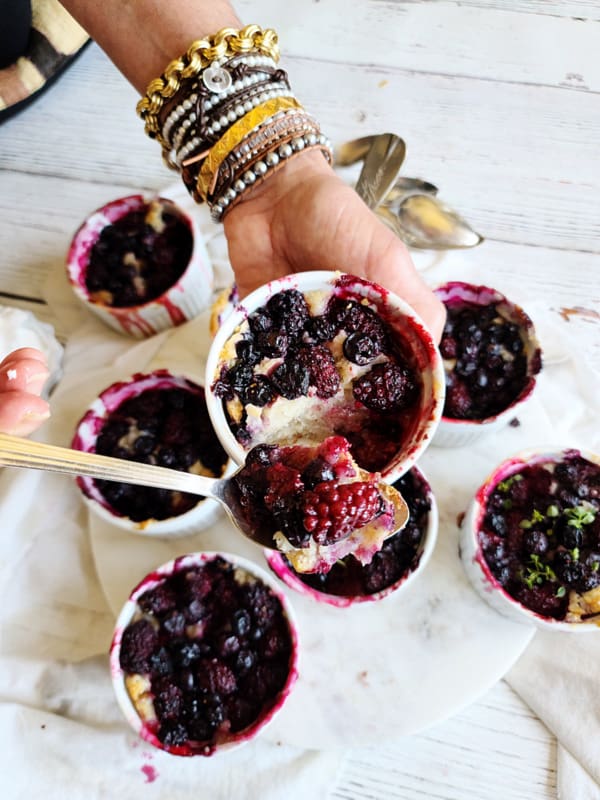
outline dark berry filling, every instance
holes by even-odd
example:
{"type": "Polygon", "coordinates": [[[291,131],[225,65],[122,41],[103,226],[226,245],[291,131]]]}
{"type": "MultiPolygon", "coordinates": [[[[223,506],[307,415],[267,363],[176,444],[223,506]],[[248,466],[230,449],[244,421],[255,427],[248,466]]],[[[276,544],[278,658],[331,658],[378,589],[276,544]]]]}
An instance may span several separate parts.
{"type": "Polygon", "coordinates": [[[298,548],[308,547],[311,540],[321,545],[329,545],[346,538],[378,517],[387,509],[387,504],[373,480],[349,480],[359,476],[349,471],[348,444],[342,437],[331,437],[318,447],[258,445],[249,452],[244,467],[234,478],[238,506],[250,529],[273,535],[281,531],[292,546],[298,548]]]}
{"type": "MultiPolygon", "coordinates": [[[[203,389],[197,386],[193,392],[177,387],[149,389],[125,401],[108,415],[97,438],[96,450],[99,454],[218,477],[222,475],[227,461],[227,456],[216,435],[209,420],[203,389]]],[[[97,480],[96,485],[113,510],[134,521],[160,520],[183,514],[195,506],[201,498],[196,495],[111,481],[97,480]]]]}
{"type": "Polygon", "coordinates": [[[148,678],[156,720],[145,720],[164,746],[182,755],[210,754],[220,742],[227,741],[258,721],[275,703],[290,674],[293,644],[287,620],[280,602],[268,587],[245,574],[243,579],[231,564],[218,557],[204,565],[177,572],[140,596],[138,602],[142,615],[124,630],[121,643],[120,664],[126,675],[142,675],[148,678]]]}
{"type": "Polygon", "coordinates": [[[480,305],[464,301],[446,303],[447,317],[440,346],[441,353],[446,363],[446,398],[443,414],[450,418],[480,420],[494,416],[510,406],[518,397],[527,385],[531,375],[539,371],[541,364],[539,357],[528,366],[521,326],[506,319],[500,311],[497,304],[480,305]]]}
{"type": "Polygon", "coordinates": [[[288,400],[309,396],[327,401],[339,395],[341,387],[340,362],[345,361],[362,368],[351,383],[352,396],[361,415],[359,424],[348,421],[348,415],[332,424],[330,432],[345,437],[350,441],[353,455],[360,466],[370,471],[381,471],[399,450],[413,423],[411,410],[416,407],[421,388],[418,372],[403,351],[390,326],[371,308],[355,300],[335,295],[329,300],[322,314],[312,316],[304,295],[295,289],[278,293],[248,317],[247,329],[235,347],[236,357],[224,366],[213,386],[214,393],[222,399],[229,424],[238,441],[247,448],[254,439],[248,428],[247,406],[268,407],[281,398],[288,400]],[[230,402],[235,408],[235,417],[228,411],[230,402]]]}
{"type": "Polygon", "coordinates": [[[582,595],[600,585],[600,467],[576,454],[556,464],[549,461],[524,467],[496,485],[487,501],[486,512],[478,535],[484,558],[494,576],[509,594],[521,603],[542,616],[562,619],[566,616],[573,593],[582,595]]]}
{"type": "Polygon", "coordinates": [[[365,596],[377,593],[396,583],[403,577],[416,569],[421,556],[423,539],[431,506],[427,485],[416,471],[411,470],[392,485],[402,494],[408,506],[410,514],[409,521],[402,530],[385,541],[381,549],[369,564],[363,565],[353,555],[349,555],[335,563],[328,572],[305,574],[296,572],[288,561],[289,567],[299,579],[309,586],[322,593],[345,597],[365,596]]]}
{"type": "Polygon", "coordinates": [[[175,209],[173,205],[162,200],[156,200],[134,211],[129,212],[119,219],[103,228],[91,249],[85,277],[85,283],[91,299],[115,307],[136,306],[157,298],[177,282],[187,267],[192,253],[193,241],[191,229],[185,220],[175,209]]]}

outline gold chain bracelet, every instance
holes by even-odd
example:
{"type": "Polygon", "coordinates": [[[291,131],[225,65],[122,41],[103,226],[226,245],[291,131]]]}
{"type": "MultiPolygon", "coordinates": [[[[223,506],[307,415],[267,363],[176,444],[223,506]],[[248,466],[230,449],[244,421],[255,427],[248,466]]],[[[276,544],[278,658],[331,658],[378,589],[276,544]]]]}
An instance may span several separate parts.
{"type": "Polygon", "coordinates": [[[153,80],[148,84],[145,95],[141,98],[136,107],[137,112],[144,122],[147,135],[158,140],[164,151],[168,149],[168,144],[161,135],[158,117],[166,101],[175,95],[184,81],[201,73],[209,64],[221,58],[256,52],[269,56],[275,61],[279,60],[278,36],[273,29],[263,29],[258,25],[250,24],[238,31],[232,28],[223,28],[214,35],[193,42],[184,55],[170,62],[161,76],[153,80]]]}

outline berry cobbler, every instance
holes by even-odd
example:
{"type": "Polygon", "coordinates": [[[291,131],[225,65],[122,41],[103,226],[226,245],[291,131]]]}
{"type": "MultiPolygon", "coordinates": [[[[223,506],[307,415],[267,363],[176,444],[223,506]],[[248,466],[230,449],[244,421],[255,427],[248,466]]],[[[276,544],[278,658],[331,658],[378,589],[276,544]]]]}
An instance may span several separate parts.
{"type": "Polygon", "coordinates": [[[446,373],[446,397],[443,414],[447,418],[462,420],[486,420],[494,417],[510,407],[530,391],[536,374],[541,370],[541,352],[533,336],[531,321],[524,312],[492,289],[455,282],[436,290],[446,307],[447,317],[440,345],[446,373]]]}
{"type": "MultiPolygon", "coordinates": [[[[229,460],[213,429],[208,416],[203,388],[187,380],[171,376],[167,371],[159,370],[149,375],[135,375],[131,381],[110,386],[80,422],[73,444],[75,448],[122,459],[161,466],[211,477],[221,477],[229,460]]],[[[189,493],[90,478],[79,478],[78,483],[86,495],[96,500],[115,514],[138,523],[172,518],[187,513],[204,499],[189,493]]]]}
{"type": "Polygon", "coordinates": [[[546,457],[508,469],[504,477],[485,493],[485,504],[477,534],[482,556],[493,577],[512,598],[541,617],[570,622],[600,622],[600,466],[573,451],[566,451],[560,460],[546,457]]]}
{"type": "Polygon", "coordinates": [[[174,755],[211,755],[221,746],[250,738],[275,712],[283,701],[296,677],[296,645],[295,634],[280,597],[241,562],[215,554],[184,556],[175,562],[171,574],[150,574],[134,592],[135,602],[133,615],[122,630],[117,629],[111,650],[111,667],[116,680],[122,681],[141,723],[141,736],[174,755]]]}
{"type": "Polygon", "coordinates": [[[163,198],[157,198],[134,209],[102,228],[90,250],[85,275],[85,285],[91,301],[114,307],[128,307],[141,305],[159,297],[179,280],[189,264],[193,247],[193,236],[189,223],[173,203],[163,198]]]}
{"type": "MultiPolygon", "coordinates": [[[[284,557],[284,564],[291,571],[292,575],[320,594],[331,595],[342,598],[368,598],[385,595],[408,575],[416,570],[420,562],[431,509],[431,494],[429,486],[417,469],[413,468],[393,484],[408,504],[409,520],[401,531],[385,540],[381,548],[369,564],[361,564],[352,553],[338,561],[325,573],[304,574],[296,572],[290,562],[284,557]]],[[[270,566],[285,581],[285,573],[280,570],[277,561],[270,561],[270,566]]]]}
{"type": "Polygon", "coordinates": [[[369,563],[385,539],[404,525],[407,517],[406,505],[400,495],[373,475],[359,469],[350,455],[348,441],[342,437],[329,437],[321,445],[313,447],[297,445],[282,447],[275,445],[258,445],[251,450],[242,469],[233,479],[232,499],[236,506],[236,515],[243,520],[243,526],[250,535],[257,531],[263,539],[270,537],[272,547],[284,553],[299,572],[327,571],[339,559],[352,552],[360,562],[369,563]]]}
{"type": "Polygon", "coordinates": [[[346,437],[359,467],[374,472],[383,470],[414,435],[420,421],[424,395],[423,374],[425,357],[418,355],[386,314],[384,299],[378,304],[353,290],[361,279],[343,276],[325,289],[301,291],[295,288],[284,289],[274,294],[261,306],[250,312],[225,343],[220,354],[218,372],[212,378],[212,391],[221,400],[228,425],[240,445],[247,450],[259,443],[289,445],[297,443],[314,444],[333,434],[346,437]]]}

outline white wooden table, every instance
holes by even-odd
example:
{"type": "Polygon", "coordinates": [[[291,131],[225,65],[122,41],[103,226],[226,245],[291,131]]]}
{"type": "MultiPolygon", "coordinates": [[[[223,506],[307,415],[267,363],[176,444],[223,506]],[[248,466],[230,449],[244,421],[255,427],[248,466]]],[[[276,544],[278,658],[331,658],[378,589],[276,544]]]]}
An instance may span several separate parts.
{"type": "MultiPolygon", "coordinates": [[[[240,0],[236,6],[244,19],[277,28],[296,95],[318,118],[334,142],[388,130],[401,134],[409,147],[403,174],[429,179],[441,188],[441,196],[461,212],[487,240],[481,247],[464,253],[464,266],[481,269],[481,280],[509,292],[513,299],[534,297],[570,320],[570,330],[600,367],[600,279],[597,265],[600,246],[598,140],[600,136],[600,0],[465,0],[461,2],[400,0],[301,0],[292,5],[266,0],[240,0]]],[[[0,304],[25,307],[54,324],[59,338],[64,331],[43,300],[43,286],[48,273],[63,266],[68,241],[86,213],[108,200],[139,190],[154,191],[175,180],[161,163],[157,145],[146,138],[134,111],[137,95],[96,46],[92,44],[44,97],[0,127],[0,304]]],[[[556,796],[555,743],[551,733],[502,681],[471,707],[426,732],[371,750],[352,751],[332,796],[338,800],[421,798],[491,799],[534,800],[556,796]]]]}

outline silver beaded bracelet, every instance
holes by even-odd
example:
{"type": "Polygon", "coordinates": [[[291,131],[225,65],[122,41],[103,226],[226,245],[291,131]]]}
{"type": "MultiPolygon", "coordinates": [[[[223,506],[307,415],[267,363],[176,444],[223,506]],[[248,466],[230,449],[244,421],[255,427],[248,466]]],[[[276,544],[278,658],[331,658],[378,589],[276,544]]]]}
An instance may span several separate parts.
{"type": "Polygon", "coordinates": [[[239,202],[241,196],[259,180],[266,178],[270,172],[293,156],[308,148],[319,147],[331,161],[331,142],[324,134],[307,133],[279,146],[265,154],[264,158],[258,161],[249,169],[244,172],[224,194],[213,201],[210,205],[211,217],[216,222],[220,222],[226,209],[236,201],[239,202]]]}

